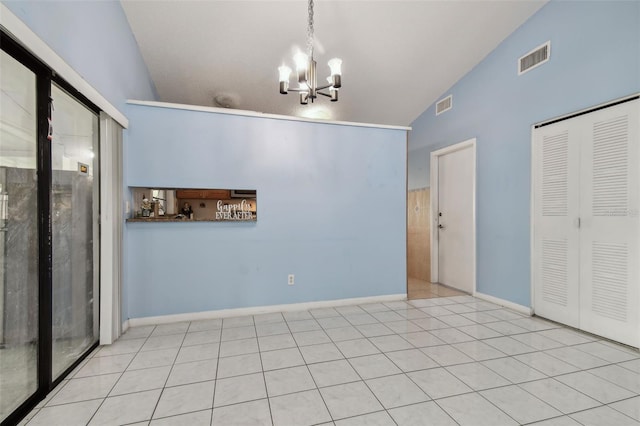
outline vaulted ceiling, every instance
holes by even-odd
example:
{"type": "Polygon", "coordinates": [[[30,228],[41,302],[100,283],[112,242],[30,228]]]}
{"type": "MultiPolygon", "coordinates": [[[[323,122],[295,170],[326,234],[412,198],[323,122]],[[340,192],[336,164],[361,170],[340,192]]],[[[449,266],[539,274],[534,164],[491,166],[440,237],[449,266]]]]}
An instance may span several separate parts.
{"type": "Polygon", "coordinates": [[[340,100],[335,104],[322,97],[312,105],[301,106],[295,93],[279,95],[277,67],[285,62],[294,68],[292,56],[297,49],[305,49],[307,29],[307,0],[271,1],[187,1],[123,0],[122,4],[161,101],[207,106],[228,106],[232,108],[278,114],[346,121],[399,125],[408,125],[515,30],[545,4],[547,0],[457,0],[417,1],[315,0],[315,34],[319,84],[330,73],[326,62],[334,56],[343,60],[340,100]]]}

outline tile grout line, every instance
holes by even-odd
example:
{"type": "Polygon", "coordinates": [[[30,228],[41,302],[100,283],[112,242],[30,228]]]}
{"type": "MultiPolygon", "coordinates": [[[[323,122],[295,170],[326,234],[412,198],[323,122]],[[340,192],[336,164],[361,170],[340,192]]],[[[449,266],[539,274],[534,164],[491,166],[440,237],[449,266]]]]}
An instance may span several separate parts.
{"type": "MultiPolygon", "coordinates": [[[[488,390],[497,389],[502,387],[515,386],[531,395],[533,397],[545,404],[551,407],[557,411],[562,412],[558,409],[552,406],[548,403],[542,400],[537,396],[531,393],[525,389],[520,386],[520,384],[525,383],[529,383],[537,381],[546,380],[550,379],[554,380],[595,401],[599,403],[598,407],[592,407],[588,409],[596,408],[607,405],[606,403],[603,403],[573,387],[557,380],[555,378],[565,375],[572,374],[578,372],[587,371],[587,369],[582,369],[578,366],[568,364],[580,369],[577,371],[555,375],[550,376],[545,373],[540,371],[547,379],[541,379],[518,383],[514,383],[510,380],[503,376],[498,372],[486,366],[484,367],[491,369],[499,376],[511,383],[510,385],[507,385],[490,388],[479,390],[473,390],[474,393],[478,393],[482,397],[498,409],[503,412],[510,417],[507,413],[502,410],[485,397],[481,392],[488,390]]],[[[518,361],[520,361],[514,357],[518,355],[509,355],[505,358],[512,358],[518,361]]],[[[542,353],[546,353],[547,350],[538,350],[532,353],[540,352],[542,353]]],[[[547,354],[548,355],[559,360],[560,361],[565,362],[557,357],[556,357],[551,354],[547,354]]],[[[453,372],[449,372],[460,380],[465,381],[457,377],[453,372]]],[[[537,371],[535,368],[527,364],[524,364],[537,371]]],[[[566,345],[563,347],[570,347],[576,345],[566,345]]],[[[532,333],[536,332],[538,331],[532,330],[528,332],[532,333]]],[[[568,415],[574,413],[563,413],[563,415],[568,415]]],[[[540,419],[535,421],[541,421],[546,419],[540,419]]],[[[483,361],[476,361],[480,363],[483,361]]],[[[599,368],[603,366],[598,367],[593,368],[599,368]]],[[[540,331],[545,331],[543,330],[537,330],[540,331]]],[[[499,359],[504,359],[502,358],[496,358],[499,359]]]]}
{"type": "MultiPolygon", "coordinates": [[[[393,422],[397,425],[397,423],[393,417],[390,414],[387,409],[377,395],[372,390],[369,385],[349,360],[349,359],[335,342],[333,342],[348,364],[353,370],[376,400],[380,405],[384,411],[391,418],[393,422]]],[[[368,343],[372,345],[378,350],[380,349],[374,344],[365,336],[363,334],[363,337],[368,343]]],[[[395,364],[387,357],[387,358],[395,367],[395,364]]],[[[364,414],[358,414],[357,416],[365,415],[370,413],[366,413],[364,414]]],[[[357,339],[351,339],[354,340],[360,340],[359,338],[357,339]]],[[[353,324],[352,327],[357,328],[353,324]]],[[[342,340],[345,341],[351,341],[349,340],[342,340]]],[[[365,357],[370,355],[364,355],[365,357]]],[[[378,319],[374,317],[377,321],[378,319]]],[[[344,318],[348,321],[349,323],[348,319],[344,318]]],[[[390,377],[389,375],[385,377],[390,377]]]]}
{"type": "MultiPolygon", "coordinates": [[[[462,379],[447,369],[449,373],[454,375],[458,380],[460,380],[472,389],[473,393],[477,394],[500,411],[518,423],[518,421],[495,404],[481,393],[488,390],[498,389],[503,387],[516,386],[523,391],[527,393],[536,399],[559,412],[563,413],[563,415],[568,415],[545,401],[542,400],[537,396],[531,393],[525,389],[520,386],[521,383],[515,383],[503,376],[498,372],[482,364],[486,368],[488,368],[500,377],[504,379],[511,384],[507,385],[492,387],[480,390],[475,390],[467,383],[462,379]]],[[[550,376],[545,373],[540,371],[546,378],[522,383],[529,383],[537,381],[546,380],[555,380],[555,376],[556,377],[560,375],[550,376]]],[[[565,384],[567,386],[574,390],[599,403],[602,405],[600,402],[589,396],[570,386],[565,384]]],[[[518,355],[508,355],[505,357],[499,358],[497,359],[512,358],[518,361],[520,361],[514,357],[518,355]]],[[[526,364],[530,368],[539,371],[530,365],[526,364]]],[[[541,421],[547,419],[539,419],[535,421],[541,421]]],[[[536,351],[531,353],[541,352],[545,352],[543,351],[536,351]]],[[[476,361],[474,363],[480,363],[483,361],[476,361]]],[[[534,330],[529,332],[535,332],[534,330]]],[[[559,358],[555,358],[561,361],[559,358]]],[[[471,364],[470,362],[465,364],[471,364]]],[[[560,383],[564,384],[564,383],[557,381],[560,383]]],[[[596,408],[595,406],[590,408],[596,408]]],[[[456,364],[459,365],[464,365],[462,364],[456,364]]],[[[568,374],[573,374],[571,373],[565,373],[568,374]]]]}
{"type": "MultiPolygon", "coordinates": [[[[615,404],[621,402],[630,400],[638,397],[640,396],[636,394],[636,395],[621,400],[615,401],[611,403],[604,404],[604,406],[606,406],[614,410],[619,413],[631,418],[629,415],[621,411],[615,407],[610,406],[613,404],[615,404]]],[[[634,417],[633,419],[637,421],[634,417]]],[[[640,404],[640,399],[639,402],[640,404]]]]}
{"type": "MultiPolygon", "coordinates": [[[[350,358],[346,356],[342,349],[334,342],[333,342],[344,357],[344,358],[360,379],[378,402],[383,409],[396,425],[397,423],[389,411],[380,400],[378,396],[372,390],[367,382],[353,366],[349,360],[350,358]]],[[[392,363],[395,367],[399,369],[400,374],[393,374],[372,378],[366,380],[372,380],[386,377],[390,377],[399,375],[403,375],[409,380],[413,383],[410,377],[391,359],[377,346],[371,341],[369,337],[363,335],[363,339],[357,338],[358,339],[345,340],[343,341],[361,340],[365,340],[375,348],[380,351],[380,354],[384,355],[387,360],[392,363]]],[[[375,318],[378,323],[383,325],[395,333],[390,336],[396,335],[399,336],[398,332],[387,327],[384,322],[382,322],[375,318]]],[[[416,385],[426,396],[430,398],[429,394],[428,396],[416,383],[416,385]]],[[[372,355],[364,355],[360,357],[370,356],[372,355]]],[[[413,346],[410,342],[407,341],[407,343],[413,346]]],[[[352,324],[353,327],[357,329],[355,325],[352,324]]],[[[374,336],[377,337],[385,337],[383,336],[374,336]]],[[[396,312],[395,311],[391,309],[392,312],[396,312]]],[[[354,358],[360,358],[358,357],[351,357],[354,358]]],[[[349,320],[345,316],[345,319],[349,320]]],[[[365,414],[371,414],[370,412],[365,414]]],[[[399,407],[393,407],[396,408],[401,408],[399,407]]]]}
{"type": "Polygon", "coordinates": [[[258,336],[257,325],[255,322],[255,318],[256,317],[252,316],[253,324],[256,337],[256,344],[258,348],[258,355],[260,362],[262,375],[267,403],[269,410],[269,417],[272,425],[274,424],[272,408],[271,407],[271,403],[267,386],[266,373],[265,375],[264,364],[262,358],[262,351],[260,350],[260,346],[258,336]]]}
{"type": "MultiPolygon", "coordinates": [[[[437,402],[434,398],[433,398],[416,383],[411,377],[398,366],[394,363],[392,359],[391,359],[383,352],[387,359],[399,368],[402,373],[406,378],[423,392],[429,399],[429,400],[434,402],[439,408],[441,410],[451,419],[455,422],[453,423],[459,424],[450,414],[450,413],[443,409],[437,402]]],[[[438,365],[438,367],[433,367],[436,368],[445,368],[426,354],[418,347],[417,347],[407,340],[405,338],[404,340],[418,350],[438,365]]],[[[391,418],[395,421],[390,413],[388,413],[388,411],[385,407],[385,409],[391,418]]],[[[408,405],[416,405],[424,402],[419,402],[421,403],[411,404],[408,405]]],[[[416,370],[418,371],[422,371],[427,370],[429,369],[426,369],[422,370],[416,370]]],[[[374,344],[375,347],[380,350],[380,348],[379,348],[374,344]]],[[[401,407],[393,407],[396,408],[403,408],[401,407]]],[[[430,331],[424,330],[428,333],[430,331]]],[[[419,325],[415,324],[416,325],[421,328],[419,325]]],[[[397,333],[396,331],[396,335],[400,335],[397,333]]],[[[449,344],[444,343],[448,346],[449,344]]],[[[390,377],[388,376],[382,376],[385,377],[390,377]]],[[[454,375],[454,377],[458,377],[456,376],[454,375]]]]}
{"type": "MultiPolygon", "coordinates": [[[[188,333],[188,330],[190,326],[191,322],[190,321],[184,333],[181,343],[170,367],[169,372],[166,379],[165,378],[165,383],[161,390],[160,394],[152,411],[149,419],[149,423],[153,420],[156,412],[166,388],[167,388],[167,384],[172,372],[175,365],[176,360],[188,333]]],[[[157,349],[160,350],[162,349],[157,349]]]]}
{"type": "MultiPolygon", "coordinates": [[[[415,385],[432,401],[450,418],[455,422],[453,423],[459,424],[452,416],[437,403],[435,399],[434,399],[425,391],[405,372],[386,355],[386,353],[382,352],[387,358],[394,365],[399,368],[402,373],[409,381],[415,385]]],[[[418,350],[430,359],[431,359],[428,355],[423,353],[420,349],[404,338],[404,340],[416,349],[418,350]]],[[[393,417],[385,407],[385,409],[389,415],[395,423],[395,420],[393,417]]],[[[437,361],[433,360],[439,367],[439,368],[443,368],[437,361]]],[[[381,349],[376,346],[373,342],[370,342],[379,350],[381,349]]],[[[408,405],[416,405],[424,402],[424,401],[419,403],[413,404],[408,405]]],[[[414,324],[421,328],[418,324],[414,324]]],[[[396,336],[400,334],[396,332],[396,336]]],[[[403,408],[401,407],[393,407],[396,408],[403,408]]],[[[389,376],[382,376],[385,377],[391,377],[389,376]]],[[[423,370],[417,370],[420,371],[425,371],[423,370]]],[[[430,314],[424,312],[428,315],[430,314]]]]}
{"type": "Polygon", "coordinates": [[[216,372],[214,378],[214,391],[211,403],[212,408],[211,409],[211,413],[209,423],[211,426],[213,422],[213,413],[215,402],[216,393],[218,389],[218,376],[220,359],[220,355],[222,344],[222,334],[224,327],[224,319],[221,319],[220,326],[218,347],[216,363],[216,372]]]}
{"type": "MultiPolygon", "coordinates": [[[[492,372],[508,382],[510,384],[480,390],[476,390],[463,380],[445,367],[443,365],[442,369],[443,368],[451,374],[459,380],[468,385],[472,392],[468,392],[464,394],[470,394],[474,393],[479,395],[481,397],[487,402],[493,406],[497,409],[502,413],[508,417],[519,423],[519,422],[510,415],[497,406],[491,401],[487,398],[480,392],[493,389],[497,389],[503,387],[514,386],[514,385],[526,392],[526,390],[521,388],[518,384],[515,384],[510,380],[504,377],[497,372],[494,371],[492,372]]],[[[466,355],[473,359],[473,362],[467,363],[465,364],[478,364],[483,365],[486,369],[487,367],[480,363],[482,362],[482,361],[474,359],[467,354],[464,355],[466,355]]],[[[432,398],[432,402],[433,400],[438,406],[441,409],[451,417],[451,416],[436,400],[432,398]]],[[[405,372],[405,375],[417,386],[421,389],[411,378],[412,377],[408,376],[405,372]]],[[[451,326],[451,328],[453,328],[461,332],[463,331],[457,329],[459,328],[455,326],[451,326]]],[[[511,358],[512,356],[506,354],[504,354],[508,356],[501,358],[511,358]]],[[[481,341],[481,339],[475,339],[475,337],[473,341],[481,341]]],[[[539,400],[539,399],[536,395],[531,395],[535,398],[539,400]]],[[[545,402],[541,400],[540,401],[543,403],[547,405],[551,406],[545,402]]],[[[453,347],[454,343],[452,344],[448,344],[448,345],[453,347]]],[[[459,365],[464,365],[462,364],[456,364],[459,365]]],[[[393,362],[392,360],[389,361],[393,362]]],[[[554,408],[555,410],[555,407],[551,407],[554,408]]],[[[474,336],[469,336],[472,337],[474,336]]],[[[559,411],[561,410],[556,410],[559,411]]]]}
{"type": "MultiPolygon", "coordinates": [[[[315,389],[323,402],[325,408],[331,420],[331,422],[335,424],[335,420],[321,392],[313,375],[310,370],[306,360],[303,355],[297,340],[296,340],[290,327],[288,321],[286,321],[286,317],[283,316],[285,320],[285,323],[291,334],[296,345],[297,350],[301,355],[307,372],[311,378],[315,386],[315,389]]],[[[313,315],[309,311],[305,311],[308,312],[313,318],[313,315]]],[[[321,325],[318,323],[322,330],[324,332],[321,325]]],[[[315,318],[313,319],[317,322],[315,318]]],[[[328,335],[326,336],[330,339],[328,335]]],[[[282,394],[278,396],[283,396],[282,394]]]]}
{"type": "Polygon", "coordinates": [[[214,413],[213,412],[215,405],[216,394],[218,389],[218,383],[219,379],[218,377],[220,365],[220,357],[223,343],[222,339],[222,335],[225,328],[225,318],[221,318],[220,333],[218,346],[216,366],[216,370],[214,382],[214,392],[211,405],[212,404],[210,420],[210,426],[213,422],[213,417],[214,413]]]}
{"type": "Polygon", "coordinates": [[[157,326],[154,326],[147,337],[138,350],[127,365],[113,385],[109,390],[95,411],[86,423],[88,426],[103,405],[117,384],[123,376],[127,369],[131,364],[136,357],[141,351],[144,346],[148,341],[154,331],[156,330],[157,326]]]}

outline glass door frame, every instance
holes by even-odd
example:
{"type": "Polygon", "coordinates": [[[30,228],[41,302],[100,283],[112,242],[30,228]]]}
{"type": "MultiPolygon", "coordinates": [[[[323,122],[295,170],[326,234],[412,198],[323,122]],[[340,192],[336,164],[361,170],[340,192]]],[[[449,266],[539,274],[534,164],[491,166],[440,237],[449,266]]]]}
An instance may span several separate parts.
{"type": "MultiPolygon", "coordinates": [[[[80,358],[59,375],[56,379],[52,379],[53,315],[52,280],[52,270],[53,260],[51,207],[52,175],[51,143],[48,137],[50,132],[49,123],[52,105],[51,86],[55,83],[82,104],[99,116],[100,109],[3,31],[0,30],[0,48],[35,74],[36,78],[36,94],[37,174],[38,180],[37,184],[38,258],[38,337],[37,390],[30,396],[12,413],[0,425],[16,424],[25,416],[99,345],[99,337],[84,353],[80,358]]],[[[99,251],[93,254],[99,258],[99,251]]],[[[97,305],[99,319],[99,301],[97,305]]],[[[98,238],[101,233],[98,228],[98,238]]],[[[96,202],[100,203],[99,196],[96,202]]]]}
{"type": "Polygon", "coordinates": [[[54,134],[51,142],[52,174],[52,284],[52,353],[52,377],[54,381],[61,376],[99,340],[99,307],[100,299],[99,288],[100,228],[99,224],[100,202],[100,154],[99,150],[100,126],[100,114],[87,106],[54,79],[51,86],[53,103],[52,119],[54,124],[54,134]],[[84,132],[75,126],[91,123],[90,143],[82,143],[84,132]],[[74,165],[73,170],[63,163],[65,158],[60,158],[60,146],[74,165]],[[59,124],[70,118],[74,121],[70,129],[59,124]],[[84,221],[86,234],[74,226],[84,221]],[[71,174],[79,177],[75,184],[67,181],[71,174]],[[91,158],[86,158],[86,152],[78,152],[77,149],[91,151],[91,158]],[[74,263],[75,256],[85,257],[82,262],[74,263]],[[85,201],[90,201],[90,209],[82,209],[85,201]],[[68,194],[69,205],[60,199],[68,194]],[[77,298],[70,294],[79,292],[83,295],[77,298]],[[85,332],[78,334],[83,323],[85,332]],[[61,233],[67,224],[71,228],[61,233]],[[77,131],[82,135],[70,136],[77,131]],[[90,268],[86,256],[91,258],[90,268]],[[70,192],[59,191],[66,187],[70,192]],[[84,193],[85,198],[75,198],[84,193]],[[81,342],[69,343],[79,338],[81,342]],[[91,184],[85,184],[90,177],[91,184]],[[72,148],[68,155],[66,149],[72,148]],[[81,114],[81,118],[72,114],[81,114]],[[71,317],[64,318],[69,313],[71,317]]]}

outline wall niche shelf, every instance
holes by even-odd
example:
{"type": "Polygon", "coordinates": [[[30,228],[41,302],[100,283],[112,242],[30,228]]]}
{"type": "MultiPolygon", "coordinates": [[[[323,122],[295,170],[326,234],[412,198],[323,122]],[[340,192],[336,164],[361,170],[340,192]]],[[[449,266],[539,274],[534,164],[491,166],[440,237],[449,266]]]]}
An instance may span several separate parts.
{"type": "Polygon", "coordinates": [[[249,189],[182,188],[130,187],[132,213],[127,222],[155,223],[168,222],[257,222],[257,191],[249,189]]]}

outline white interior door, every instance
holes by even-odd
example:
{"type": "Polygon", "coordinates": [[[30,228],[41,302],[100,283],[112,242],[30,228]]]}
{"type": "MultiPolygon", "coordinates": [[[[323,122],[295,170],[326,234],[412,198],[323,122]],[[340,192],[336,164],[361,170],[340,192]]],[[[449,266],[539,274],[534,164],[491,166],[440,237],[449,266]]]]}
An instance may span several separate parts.
{"type": "Polygon", "coordinates": [[[640,343],[640,318],[638,314],[640,295],[639,252],[640,218],[639,132],[638,125],[640,114],[639,101],[631,101],[599,111],[583,126],[585,130],[581,160],[581,212],[582,216],[581,249],[582,264],[581,273],[580,328],[637,347],[640,343]]]}
{"type": "Polygon", "coordinates": [[[536,314],[575,327],[579,327],[579,269],[580,265],[579,170],[580,128],[575,122],[568,120],[537,129],[533,143],[534,167],[534,224],[533,264],[534,300],[536,314]]]}
{"type": "Polygon", "coordinates": [[[474,259],[474,183],[475,157],[473,144],[438,156],[438,203],[437,220],[438,246],[438,282],[445,285],[470,293],[474,292],[473,277],[475,264],[474,259]]]}

